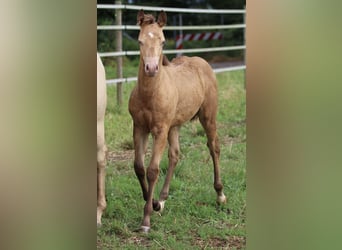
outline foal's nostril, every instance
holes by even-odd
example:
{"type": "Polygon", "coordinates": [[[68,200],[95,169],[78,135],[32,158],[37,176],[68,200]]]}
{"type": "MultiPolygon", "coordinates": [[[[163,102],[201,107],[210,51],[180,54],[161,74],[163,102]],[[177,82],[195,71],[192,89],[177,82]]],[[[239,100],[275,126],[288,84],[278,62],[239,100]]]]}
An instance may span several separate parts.
{"type": "Polygon", "coordinates": [[[145,62],[144,67],[145,73],[150,76],[153,76],[158,72],[159,68],[158,64],[154,62],[145,62]]]}

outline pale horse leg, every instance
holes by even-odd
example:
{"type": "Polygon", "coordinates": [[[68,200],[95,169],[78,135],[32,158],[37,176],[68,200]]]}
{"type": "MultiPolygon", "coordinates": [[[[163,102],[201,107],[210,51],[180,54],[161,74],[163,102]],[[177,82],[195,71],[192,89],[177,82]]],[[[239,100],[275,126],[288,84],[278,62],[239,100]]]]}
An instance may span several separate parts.
{"type": "Polygon", "coordinates": [[[105,210],[107,203],[106,205],[105,192],[105,173],[106,157],[106,153],[107,149],[105,145],[104,136],[104,126],[99,125],[101,126],[97,126],[98,135],[97,136],[97,225],[100,226],[101,224],[101,219],[103,212],[105,210]]]}

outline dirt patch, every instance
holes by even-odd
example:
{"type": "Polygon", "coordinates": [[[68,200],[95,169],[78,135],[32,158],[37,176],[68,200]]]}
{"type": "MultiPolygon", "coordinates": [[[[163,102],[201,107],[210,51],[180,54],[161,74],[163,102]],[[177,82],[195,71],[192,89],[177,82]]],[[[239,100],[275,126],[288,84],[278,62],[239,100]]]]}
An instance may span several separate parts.
{"type": "Polygon", "coordinates": [[[142,247],[149,247],[151,246],[150,242],[147,238],[136,236],[132,236],[134,237],[129,238],[126,243],[126,244],[130,245],[134,244],[134,245],[142,247]]]}
{"type": "MultiPolygon", "coordinates": [[[[151,242],[146,237],[132,236],[132,237],[125,239],[121,238],[121,244],[124,245],[134,245],[138,247],[142,247],[147,248],[151,246],[151,242]]],[[[115,249],[115,247],[109,243],[101,242],[101,240],[97,239],[97,249],[115,249]]]]}
{"type": "Polygon", "coordinates": [[[220,137],[219,138],[221,146],[231,146],[233,144],[241,143],[244,141],[240,138],[236,137],[231,137],[228,135],[220,137]]]}
{"type": "Polygon", "coordinates": [[[231,249],[245,249],[246,247],[246,239],[245,237],[237,236],[231,236],[226,239],[218,238],[212,238],[205,240],[204,240],[200,238],[196,238],[194,243],[202,249],[207,249],[208,247],[213,248],[226,249],[230,250],[231,249]]]}
{"type": "Polygon", "coordinates": [[[126,150],[124,151],[109,151],[107,155],[107,160],[111,162],[117,162],[130,160],[134,158],[134,150],[126,150]]]}

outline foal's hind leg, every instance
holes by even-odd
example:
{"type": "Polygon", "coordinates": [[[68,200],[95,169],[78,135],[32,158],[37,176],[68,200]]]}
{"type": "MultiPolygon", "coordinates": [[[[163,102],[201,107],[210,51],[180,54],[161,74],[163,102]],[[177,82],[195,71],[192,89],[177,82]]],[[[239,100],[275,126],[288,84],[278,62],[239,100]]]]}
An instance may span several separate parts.
{"type": "Polygon", "coordinates": [[[168,153],[169,163],[167,173],[162,190],[161,189],[159,201],[160,207],[158,207],[160,212],[163,210],[165,201],[168,197],[169,193],[169,188],[175,167],[179,159],[179,127],[175,127],[171,128],[168,135],[169,149],[168,153]]]}
{"type": "Polygon", "coordinates": [[[219,164],[220,149],[219,142],[216,129],[216,112],[207,112],[203,111],[199,113],[199,118],[202,125],[205,130],[207,137],[207,145],[209,149],[211,157],[212,157],[214,168],[214,187],[216,191],[217,195],[217,204],[221,204],[226,202],[226,198],[223,192],[223,186],[221,182],[219,164]]]}

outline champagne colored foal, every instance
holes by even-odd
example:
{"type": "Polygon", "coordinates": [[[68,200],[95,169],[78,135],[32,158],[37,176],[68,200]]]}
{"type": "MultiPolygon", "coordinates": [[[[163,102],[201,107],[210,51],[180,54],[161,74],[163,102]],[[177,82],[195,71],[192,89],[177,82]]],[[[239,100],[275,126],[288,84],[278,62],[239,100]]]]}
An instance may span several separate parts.
{"type": "Polygon", "coordinates": [[[217,203],[226,203],[226,198],[222,190],[223,186],[221,182],[219,168],[219,157],[220,151],[216,128],[216,118],[218,102],[216,77],[209,64],[199,57],[178,57],[169,62],[164,58],[162,51],[165,40],[162,28],[166,23],[166,14],[162,10],[156,22],[152,15],[147,15],[141,10],[136,17],[140,28],[139,39],[140,49],[140,60],[138,82],[131,94],[129,102],[129,110],[133,120],[133,135],[135,152],[134,169],[141,186],[144,200],[146,201],[141,229],[147,233],[150,228],[150,217],[153,210],[161,212],[164,207],[165,201],[168,197],[170,182],[176,165],[179,159],[179,128],[185,122],[198,117],[206,133],[208,147],[214,164],[214,187],[217,193],[217,203]],[[153,199],[154,190],[159,174],[159,166],[163,152],[168,141],[169,147],[168,155],[169,164],[165,181],[158,200],[153,199]],[[152,133],[153,141],[152,157],[146,172],[144,166],[144,156],[147,148],[148,134],[152,133]]]}

